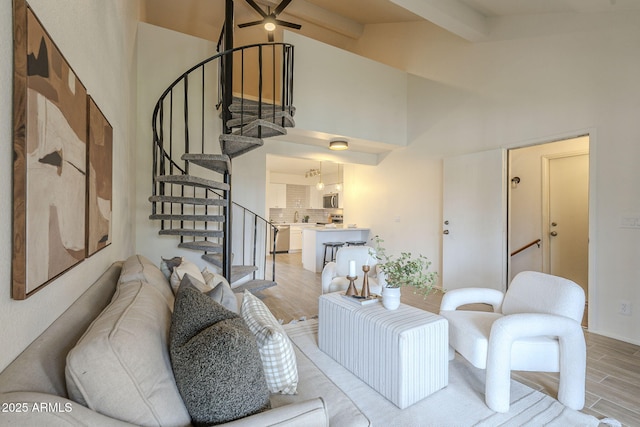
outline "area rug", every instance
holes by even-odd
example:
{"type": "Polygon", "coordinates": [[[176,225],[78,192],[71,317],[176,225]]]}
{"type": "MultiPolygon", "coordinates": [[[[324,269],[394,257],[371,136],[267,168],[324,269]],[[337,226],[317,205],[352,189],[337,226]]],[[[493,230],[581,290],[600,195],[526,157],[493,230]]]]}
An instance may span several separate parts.
{"type": "Polygon", "coordinates": [[[371,388],[333,360],[318,348],[317,335],[318,321],[314,319],[284,326],[292,340],[306,356],[340,388],[370,420],[374,426],[420,427],[513,426],[598,426],[601,422],[595,417],[567,408],[552,397],[515,381],[511,381],[511,404],[509,413],[496,413],[489,409],[484,403],[484,371],[474,367],[458,356],[449,364],[449,385],[415,404],[402,410],[371,388]]]}

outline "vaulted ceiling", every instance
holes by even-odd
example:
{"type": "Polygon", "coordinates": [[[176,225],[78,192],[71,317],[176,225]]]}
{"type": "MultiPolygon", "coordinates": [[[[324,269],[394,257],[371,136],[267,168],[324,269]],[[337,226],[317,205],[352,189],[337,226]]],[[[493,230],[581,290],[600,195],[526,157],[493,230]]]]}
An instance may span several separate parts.
{"type": "MultiPolygon", "coordinates": [[[[493,18],[513,15],[591,13],[640,9],[640,1],[636,0],[293,0],[279,17],[302,24],[301,34],[332,44],[339,44],[338,38],[359,39],[366,25],[426,20],[444,28],[470,41],[480,41],[488,34],[488,22],[493,18]]],[[[224,20],[224,0],[142,0],[142,21],[210,40],[217,40],[224,20]]],[[[245,1],[235,0],[235,24],[259,19],[258,15],[245,1]]],[[[263,6],[275,7],[279,1],[267,0],[256,0],[263,6]]]]}
{"type": "MultiPolygon", "coordinates": [[[[493,20],[516,15],[534,15],[596,13],[632,10],[640,10],[640,0],[293,0],[278,17],[284,20],[302,24],[301,34],[316,40],[349,50],[349,44],[356,42],[363,34],[367,26],[416,21],[426,21],[443,28],[470,42],[483,41],[489,33],[493,20]]],[[[218,41],[224,19],[225,0],[141,0],[141,21],[213,41],[218,41]]],[[[235,33],[239,44],[248,44],[245,35],[251,38],[265,38],[249,42],[267,42],[266,31],[259,26],[243,29],[236,28],[240,23],[258,20],[260,16],[243,0],[235,0],[235,33]]],[[[273,158],[269,161],[275,170],[286,170],[295,166],[289,158],[273,158]]],[[[304,144],[325,146],[330,135],[323,139],[299,141],[293,137],[289,138],[304,144]]],[[[274,8],[281,0],[254,0],[262,6],[274,8]]],[[[309,164],[302,162],[297,169],[308,169],[309,164]]]]}

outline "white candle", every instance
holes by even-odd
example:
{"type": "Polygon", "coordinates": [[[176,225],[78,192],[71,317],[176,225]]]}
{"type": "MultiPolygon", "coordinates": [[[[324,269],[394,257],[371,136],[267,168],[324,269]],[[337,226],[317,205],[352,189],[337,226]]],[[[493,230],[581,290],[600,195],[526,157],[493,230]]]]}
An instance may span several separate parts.
{"type": "Polygon", "coordinates": [[[355,260],[350,260],[349,263],[349,276],[352,277],[356,277],[356,265],[355,260]]]}

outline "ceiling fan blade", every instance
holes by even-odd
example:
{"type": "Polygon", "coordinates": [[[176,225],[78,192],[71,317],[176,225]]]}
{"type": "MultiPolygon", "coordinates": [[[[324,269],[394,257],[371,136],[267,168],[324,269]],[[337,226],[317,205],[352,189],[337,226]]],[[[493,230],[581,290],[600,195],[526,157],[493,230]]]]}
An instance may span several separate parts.
{"type": "Polygon", "coordinates": [[[264,20],[260,20],[258,21],[254,21],[246,23],[239,24],[238,26],[239,28],[243,28],[251,26],[259,25],[264,23],[264,20]]]}
{"type": "Polygon", "coordinates": [[[292,0],[282,0],[281,3],[273,10],[274,15],[278,15],[280,13],[290,4],[292,0]]]}
{"type": "Polygon", "coordinates": [[[257,3],[256,4],[254,0],[245,0],[250,6],[264,18],[265,18],[268,16],[257,3]]]}
{"type": "Polygon", "coordinates": [[[281,26],[287,27],[299,30],[300,28],[301,30],[301,26],[302,25],[289,22],[276,19],[275,21],[276,25],[281,26]]]}
{"type": "Polygon", "coordinates": [[[268,34],[268,41],[270,42],[274,42],[274,35],[273,31],[269,31],[268,34]]]}

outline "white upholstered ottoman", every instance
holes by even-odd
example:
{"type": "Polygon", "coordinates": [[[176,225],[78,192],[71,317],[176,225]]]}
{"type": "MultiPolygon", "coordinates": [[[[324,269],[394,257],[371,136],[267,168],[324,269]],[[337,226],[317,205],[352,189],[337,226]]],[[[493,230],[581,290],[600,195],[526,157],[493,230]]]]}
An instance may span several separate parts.
{"type": "Polygon", "coordinates": [[[448,321],[441,316],[403,304],[396,310],[387,310],[379,303],[363,306],[348,300],[339,292],[322,295],[319,300],[319,348],[401,409],[405,408],[446,386],[448,382],[448,321]]]}

